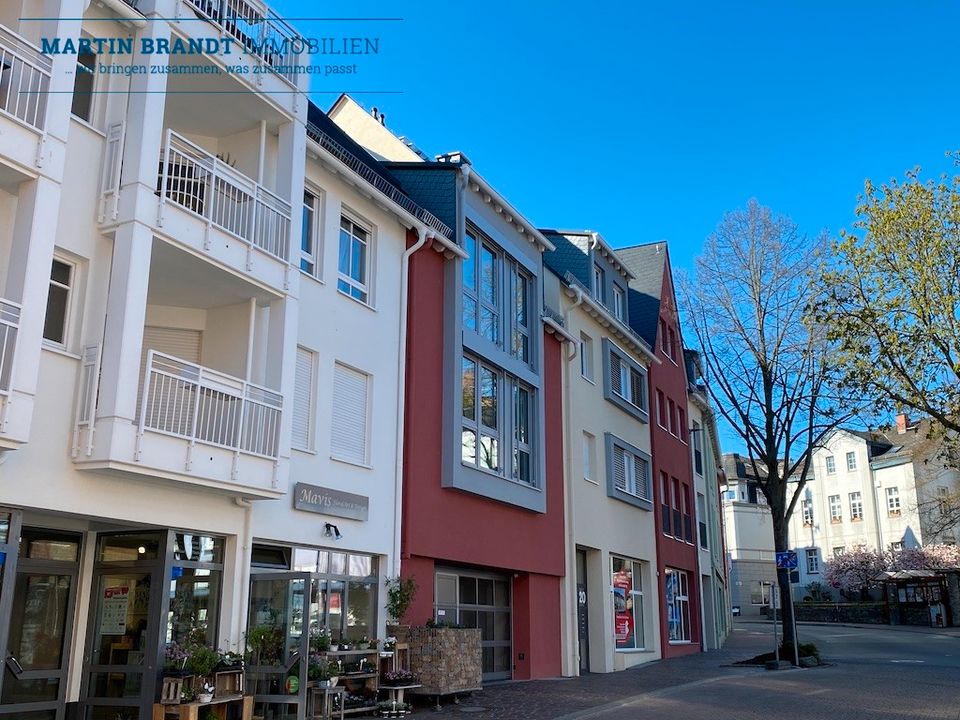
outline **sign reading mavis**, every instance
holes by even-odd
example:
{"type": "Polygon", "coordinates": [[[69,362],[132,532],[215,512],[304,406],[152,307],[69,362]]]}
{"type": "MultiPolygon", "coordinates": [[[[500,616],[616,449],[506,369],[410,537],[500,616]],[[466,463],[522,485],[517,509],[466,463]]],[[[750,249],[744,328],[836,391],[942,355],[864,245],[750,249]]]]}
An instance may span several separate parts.
{"type": "Polygon", "coordinates": [[[368,497],[298,482],[295,486],[294,499],[294,508],[305,511],[338,517],[367,521],[369,512],[369,501],[368,497]]]}

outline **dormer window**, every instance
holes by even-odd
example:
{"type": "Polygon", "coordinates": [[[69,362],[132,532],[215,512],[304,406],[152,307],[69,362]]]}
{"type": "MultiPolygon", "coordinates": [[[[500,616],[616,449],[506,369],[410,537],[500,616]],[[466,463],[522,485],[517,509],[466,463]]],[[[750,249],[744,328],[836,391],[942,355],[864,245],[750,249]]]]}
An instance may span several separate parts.
{"type": "Polygon", "coordinates": [[[594,282],[593,293],[594,299],[601,304],[606,304],[605,279],[605,271],[599,266],[595,264],[593,280],[594,282]]]}
{"type": "Polygon", "coordinates": [[[618,285],[614,284],[613,289],[614,309],[614,315],[622,322],[626,323],[626,296],[624,290],[618,285]]]}

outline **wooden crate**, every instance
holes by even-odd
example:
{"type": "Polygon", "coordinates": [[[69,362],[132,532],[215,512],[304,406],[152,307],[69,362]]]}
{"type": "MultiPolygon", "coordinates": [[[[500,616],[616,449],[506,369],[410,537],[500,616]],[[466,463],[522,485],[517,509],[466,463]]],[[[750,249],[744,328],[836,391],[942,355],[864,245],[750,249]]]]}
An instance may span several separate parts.
{"type": "Polygon", "coordinates": [[[182,692],[185,687],[192,687],[194,676],[166,676],[162,678],[162,683],[160,699],[160,704],[165,705],[172,705],[181,703],[182,692]]]}
{"type": "Polygon", "coordinates": [[[215,696],[243,695],[244,691],[244,672],[241,668],[236,670],[231,670],[216,672],[214,676],[215,696]]]}

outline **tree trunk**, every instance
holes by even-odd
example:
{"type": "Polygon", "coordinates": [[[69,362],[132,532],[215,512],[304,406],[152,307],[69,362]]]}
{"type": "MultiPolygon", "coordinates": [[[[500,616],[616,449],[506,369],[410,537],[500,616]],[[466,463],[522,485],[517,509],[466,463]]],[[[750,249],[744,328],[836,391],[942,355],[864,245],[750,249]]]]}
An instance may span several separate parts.
{"type": "MultiPolygon", "coordinates": [[[[779,588],[781,603],[781,612],[782,642],[783,646],[793,646],[795,642],[793,623],[793,614],[792,589],[790,581],[790,570],[777,570],[777,580],[779,588]]],[[[788,531],[788,522],[779,514],[774,512],[773,517],[775,552],[784,552],[789,550],[788,531]]],[[[791,652],[790,657],[782,657],[781,659],[793,661],[793,656],[791,652]]]]}

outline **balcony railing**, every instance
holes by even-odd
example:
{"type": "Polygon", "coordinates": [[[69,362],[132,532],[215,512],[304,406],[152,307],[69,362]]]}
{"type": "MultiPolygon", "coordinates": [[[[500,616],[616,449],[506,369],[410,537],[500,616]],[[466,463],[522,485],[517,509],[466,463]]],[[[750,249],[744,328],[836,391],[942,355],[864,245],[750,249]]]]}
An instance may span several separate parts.
{"type": "Polygon", "coordinates": [[[20,306],[10,301],[0,299],[0,396],[6,396],[10,393],[13,361],[19,327],[20,313],[20,306]]]}
{"type": "Polygon", "coordinates": [[[161,160],[159,183],[161,202],[170,201],[202,217],[214,225],[246,242],[249,247],[256,247],[284,262],[288,262],[291,218],[291,205],[281,198],[173,131],[168,130],[161,160]]]}
{"type": "Polygon", "coordinates": [[[278,458],[282,403],[281,393],[150,349],[147,358],[140,415],[140,428],[185,439],[192,443],[203,443],[242,453],[273,459],[278,458]]]}
{"type": "Polygon", "coordinates": [[[294,52],[295,44],[301,40],[295,30],[278,16],[265,4],[256,0],[185,0],[189,5],[238,42],[241,50],[258,57],[289,83],[295,84],[296,78],[293,68],[298,61],[294,52]]]}
{"type": "Polygon", "coordinates": [[[42,131],[44,127],[47,95],[51,76],[52,61],[35,46],[4,26],[0,25],[0,112],[16,119],[31,127],[42,131]]]}
{"type": "Polygon", "coordinates": [[[450,228],[432,214],[420,206],[409,197],[374,171],[366,164],[323,130],[312,123],[308,123],[306,130],[308,136],[333,155],[345,165],[383,193],[400,206],[448,239],[452,238],[452,232],[450,228]]]}

